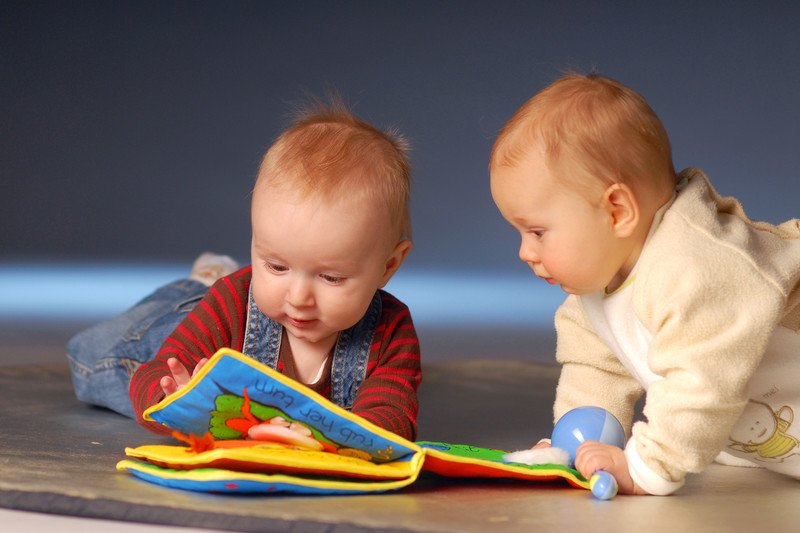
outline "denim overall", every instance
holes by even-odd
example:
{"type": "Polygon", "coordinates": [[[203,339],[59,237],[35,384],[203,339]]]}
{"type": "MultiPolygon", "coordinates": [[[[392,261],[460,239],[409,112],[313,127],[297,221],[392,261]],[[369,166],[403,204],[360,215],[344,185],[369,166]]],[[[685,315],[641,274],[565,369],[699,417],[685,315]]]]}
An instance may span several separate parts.
{"type": "MultiPolygon", "coordinates": [[[[198,281],[182,279],[163,286],[120,315],[82,331],[68,341],[67,355],[76,396],[81,401],[105,407],[132,418],[134,414],[129,395],[130,378],[140,365],[153,359],[165,340],[208,292],[208,287],[198,281]]],[[[366,313],[356,325],[340,333],[334,351],[331,373],[331,399],[343,408],[351,408],[357,391],[364,378],[372,339],[382,310],[380,293],[376,292],[366,313]]],[[[251,294],[248,300],[248,310],[243,353],[276,369],[283,327],[267,317],[257,308],[251,294]]]]}
{"type": "MultiPolygon", "coordinates": [[[[382,310],[382,306],[380,293],[376,292],[365,314],[360,321],[350,328],[340,332],[333,353],[331,372],[331,400],[336,404],[347,409],[352,408],[356,394],[365,376],[367,362],[373,338],[382,310]]],[[[265,315],[259,310],[252,296],[251,290],[248,301],[248,312],[242,352],[252,358],[272,368],[277,368],[283,327],[265,315]]]]}

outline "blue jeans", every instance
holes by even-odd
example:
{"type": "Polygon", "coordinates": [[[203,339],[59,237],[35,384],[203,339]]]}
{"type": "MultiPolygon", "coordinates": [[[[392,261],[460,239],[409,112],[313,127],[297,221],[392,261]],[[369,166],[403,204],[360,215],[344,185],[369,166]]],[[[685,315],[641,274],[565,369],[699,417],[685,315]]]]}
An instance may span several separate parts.
{"type": "Polygon", "coordinates": [[[181,279],[161,287],[120,315],[82,331],[67,342],[67,355],[76,396],[81,401],[105,407],[132,418],[134,414],[129,395],[130,378],[141,364],[153,359],[165,340],[210,289],[205,285],[195,280],[181,279]]]}

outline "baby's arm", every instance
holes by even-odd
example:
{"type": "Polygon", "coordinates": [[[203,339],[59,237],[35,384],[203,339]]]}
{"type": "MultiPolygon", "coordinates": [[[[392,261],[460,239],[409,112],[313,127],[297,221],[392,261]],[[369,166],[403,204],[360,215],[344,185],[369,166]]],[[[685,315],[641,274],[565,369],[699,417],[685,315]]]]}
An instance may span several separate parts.
{"type": "Polygon", "coordinates": [[[643,393],[643,388],[628,372],[616,356],[595,332],[578,299],[571,295],[559,308],[556,314],[555,323],[558,337],[556,359],[562,366],[556,393],[554,408],[554,423],[569,411],[577,407],[594,406],[604,408],[615,416],[627,433],[632,423],[634,405],[643,393]]]}
{"type": "Polygon", "coordinates": [[[219,349],[225,347],[241,348],[243,324],[238,323],[243,313],[242,307],[246,301],[246,286],[233,276],[218,281],[201,301],[168,337],[153,360],[140,366],[132,377],[130,387],[131,402],[138,421],[153,432],[163,433],[167,431],[159,424],[144,421],[142,417],[145,410],[185,385],[202,360],[209,358],[219,349]]]}
{"type": "Polygon", "coordinates": [[[419,343],[407,306],[385,294],[383,301],[383,313],[373,343],[380,343],[379,354],[372,350],[367,365],[366,376],[359,389],[351,411],[385,429],[410,440],[415,440],[418,408],[417,389],[421,379],[419,343]]]}
{"type": "Polygon", "coordinates": [[[702,472],[724,446],[748,399],[748,385],[760,362],[769,338],[783,308],[784,300],[774,284],[757,275],[750,261],[743,260],[735,249],[710,243],[707,247],[713,259],[698,253],[691,255],[657,253],[658,265],[642,264],[636,281],[638,290],[634,294],[634,307],[642,322],[654,335],[646,358],[651,371],[663,379],[654,381],[648,389],[645,413],[647,420],[635,424],[625,452],[631,474],[639,486],[654,494],[670,494],[683,484],[686,474],[702,472]],[[712,268],[713,262],[724,264],[724,268],[712,268]]]}

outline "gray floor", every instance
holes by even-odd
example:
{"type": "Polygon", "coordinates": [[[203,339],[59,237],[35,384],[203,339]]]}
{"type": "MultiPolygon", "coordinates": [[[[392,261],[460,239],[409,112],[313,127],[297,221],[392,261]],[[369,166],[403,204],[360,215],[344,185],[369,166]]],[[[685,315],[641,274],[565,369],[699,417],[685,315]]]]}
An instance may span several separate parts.
{"type": "MultiPolygon", "coordinates": [[[[183,508],[229,513],[232,518],[241,512],[265,518],[263,531],[415,531],[438,532],[461,531],[643,531],[797,531],[800,520],[800,483],[765,471],[712,465],[704,474],[691,477],[684,489],[670,497],[620,497],[606,503],[595,500],[586,492],[558,485],[483,481],[454,481],[428,477],[407,489],[390,494],[342,497],[308,497],[226,498],[150,488],[119,474],[101,464],[85,480],[65,466],[65,472],[32,473],[24,485],[32,490],[69,479],[81,486],[75,489],[86,495],[84,512],[92,517],[91,507],[106,498],[139,496],[140,491],[164,500],[157,503],[167,505],[175,497],[183,508]]],[[[557,369],[542,362],[549,361],[553,340],[548,332],[509,332],[500,338],[473,331],[467,336],[451,331],[420,332],[427,360],[421,397],[420,438],[516,449],[524,446],[547,430],[551,400],[557,369]]],[[[48,327],[0,323],[0,370],[13,371],[10,367],[43,364],[46,371],[63,363],[63,343],[78,324],[48,327]]],[[[91,532],[184,531],[181,527],[135,523],[143,520],[135,505],[126,521],[108,521],[57,515],[61,511],[56,504],[46,514],[0,509],[0,523],[10,531],[72,531],[91,532]]],[[[120,421],[109,413],[96,413],[103,423],[86,428],[86,440],[96,441],[108,424],[116,428],[120,421]]],[[[115,442],[143,438],[137,430],[121,437],[116,430],[107,437],[115,442]]],[[[78,404],[72,407],[78,418],[93,414],[91,409],[78,404]]],[[[34,434],[42,421],[32,421],[27,430],[34,434]]],[[[123,454],[121,450],[105,450],[111,457],[123,454]]],[[[26,432],[26,428],[6,428],[2,431],[26,432]]]]}

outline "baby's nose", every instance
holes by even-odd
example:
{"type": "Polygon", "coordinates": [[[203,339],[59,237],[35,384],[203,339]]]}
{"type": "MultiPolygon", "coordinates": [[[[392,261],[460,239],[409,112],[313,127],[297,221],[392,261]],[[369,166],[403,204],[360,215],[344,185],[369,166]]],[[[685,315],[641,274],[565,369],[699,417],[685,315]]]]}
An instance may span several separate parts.
{"type": "Polygon", "coordinates": [[[524,242],[520,245],[519,252],[519,258],[524,262],[530,264],[539,262],[539,258],[531,246],[527,246],[524,242]]]}
{"type": "Polygon", "coordinates": [[[300,277],[299,277],[293,281],[287,294],[287,300],[293,307],[299,307],[313,305],[314,301],[312,286],[311,282],[300,277]]]}

